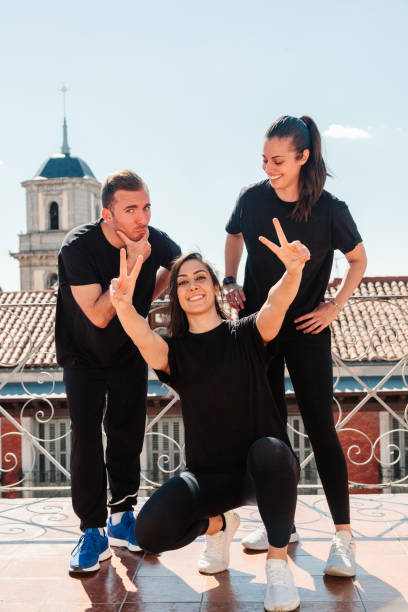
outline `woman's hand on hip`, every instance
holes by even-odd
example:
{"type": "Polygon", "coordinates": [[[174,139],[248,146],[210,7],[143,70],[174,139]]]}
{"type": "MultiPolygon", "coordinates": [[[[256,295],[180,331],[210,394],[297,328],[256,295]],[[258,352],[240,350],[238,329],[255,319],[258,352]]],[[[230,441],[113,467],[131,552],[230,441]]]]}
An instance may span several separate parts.
{"type": "Polygon", "coordinates": [[[335,305],[330,302],[321,302],[314,310],[294,320],[297,330],[301,330],[304,333],[318,334],[330,324],[337,316],[339,312],[335,305]]]}

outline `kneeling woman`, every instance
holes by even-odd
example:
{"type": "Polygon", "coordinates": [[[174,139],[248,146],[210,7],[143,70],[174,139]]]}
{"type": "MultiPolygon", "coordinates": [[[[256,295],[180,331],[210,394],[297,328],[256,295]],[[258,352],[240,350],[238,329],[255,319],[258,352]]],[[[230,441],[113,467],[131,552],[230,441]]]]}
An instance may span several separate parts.
{"type": "Polygon", "coordinates": [[[299,598],[287,562],[287,548],[294,519],[299,466],[287,436],[286,427],[277,410],[271,411],[270,406],[274,404],[266,374],[268,359],[265,345],[277,335],[288,307],[297,293],[304,265],[310,256],[307,248],[298,242],[288,243],[278,222],[274,220],[280,247],[261,236],[260,241],[284,263],[286,271],[280,281],[270,289],[268,297],[259,312],[238,321],[226,320],[218,304],[219,283],[211,267],[197,253],[181,256],[174,264],[170,275],[171,337],[166,340],[153,331],[132,306],[132,295],[143,260],[140,256],[132,272],[127,271],[125,250],[121,251],[120,277],[111,283],[111,299],[121,323],[149,365],[157,371],[160,379],[176,389],[181,399],[186,441],[186,471],[170,479],[146,502],[136,521],[136,539],[142,548],[157,553],[185,546],[201,535],[206,534],[206,544],[198,563],[200,572],[211,574],[226,570],[229,564],[229,547],[240,520],[233,508],[256,502],[268,533],[266,610],[294,610],[299,604],[299,598]]]}

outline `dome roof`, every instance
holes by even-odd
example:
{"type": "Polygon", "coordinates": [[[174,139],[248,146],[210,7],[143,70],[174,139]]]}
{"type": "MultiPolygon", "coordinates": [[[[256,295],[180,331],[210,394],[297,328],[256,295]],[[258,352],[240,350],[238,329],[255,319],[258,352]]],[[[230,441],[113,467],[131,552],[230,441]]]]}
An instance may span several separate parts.
{"type": "Polygon", "coordinates": [[[95,178],[94,174],[86,162],[78,157],[74,157],[69,154],[61,154],[63,153],[53,155],[44,162],[36,174],[34,178],[40,177],[49,179],[53,178],[70,177],[68,178],[77,177],[82,178],[86,177],[95,178]]]}

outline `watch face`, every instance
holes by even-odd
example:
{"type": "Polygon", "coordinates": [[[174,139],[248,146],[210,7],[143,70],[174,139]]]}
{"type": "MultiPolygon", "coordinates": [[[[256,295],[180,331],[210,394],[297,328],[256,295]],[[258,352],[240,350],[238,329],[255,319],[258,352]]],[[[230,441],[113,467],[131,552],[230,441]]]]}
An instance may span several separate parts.
{"type": "Polygon", "coordinates": [[[232,276],[227,276],[229,277],[225,277],[223,281],[223,285],[234,284],[235,282],[235,278],[232,276]]]}

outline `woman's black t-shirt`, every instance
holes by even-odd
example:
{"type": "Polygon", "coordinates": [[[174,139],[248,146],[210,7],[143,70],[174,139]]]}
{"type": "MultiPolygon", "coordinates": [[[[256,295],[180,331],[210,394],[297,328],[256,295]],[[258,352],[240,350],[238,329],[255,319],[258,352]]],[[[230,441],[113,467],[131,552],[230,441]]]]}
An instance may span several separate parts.
{"type": "Polygon", "coordinates": [[[277,411],[267,378],[266,369],[269,357],[256,325],[256,313],[238,321],[227,320],[208,332],[197,334],[187,333],[183,338],[168,338],[170,375],[157,370],[160,380],[171,385],[180,394],[185,431],[186,464],[189,469],[207,469],[245,466],[248,449],[253,442],[264,436],[273,436],[282,440],[290,447],[285,425],[277,411]]]}
{"type": "Polygon", "coordinates": [[[346,204],[325,190],[314,205],[307,221],[297,221],[290,217],[296,203],[285,202],[279,199],[269,180],[266,180],[242,189],[225,230],[231,234],[242,233],[248,254],[245,270],[244,289],[246,297],[245,307],[239,316],[245,316],[259,310],[266,299],[269,290],[283,275],[285,268],[281,261],[257,239],[261,234],[277,244],[278,240],[272,221],[274,217],[278,218],[288,241],[299,240],[310,249],[311,259],[305,265],[298,293],[287,313],[285,323],[311,311],[322,301],[329,281],[333,260],[333,251],[338,249],[345,253],[350,252],[362,239],[346,204]]]}

